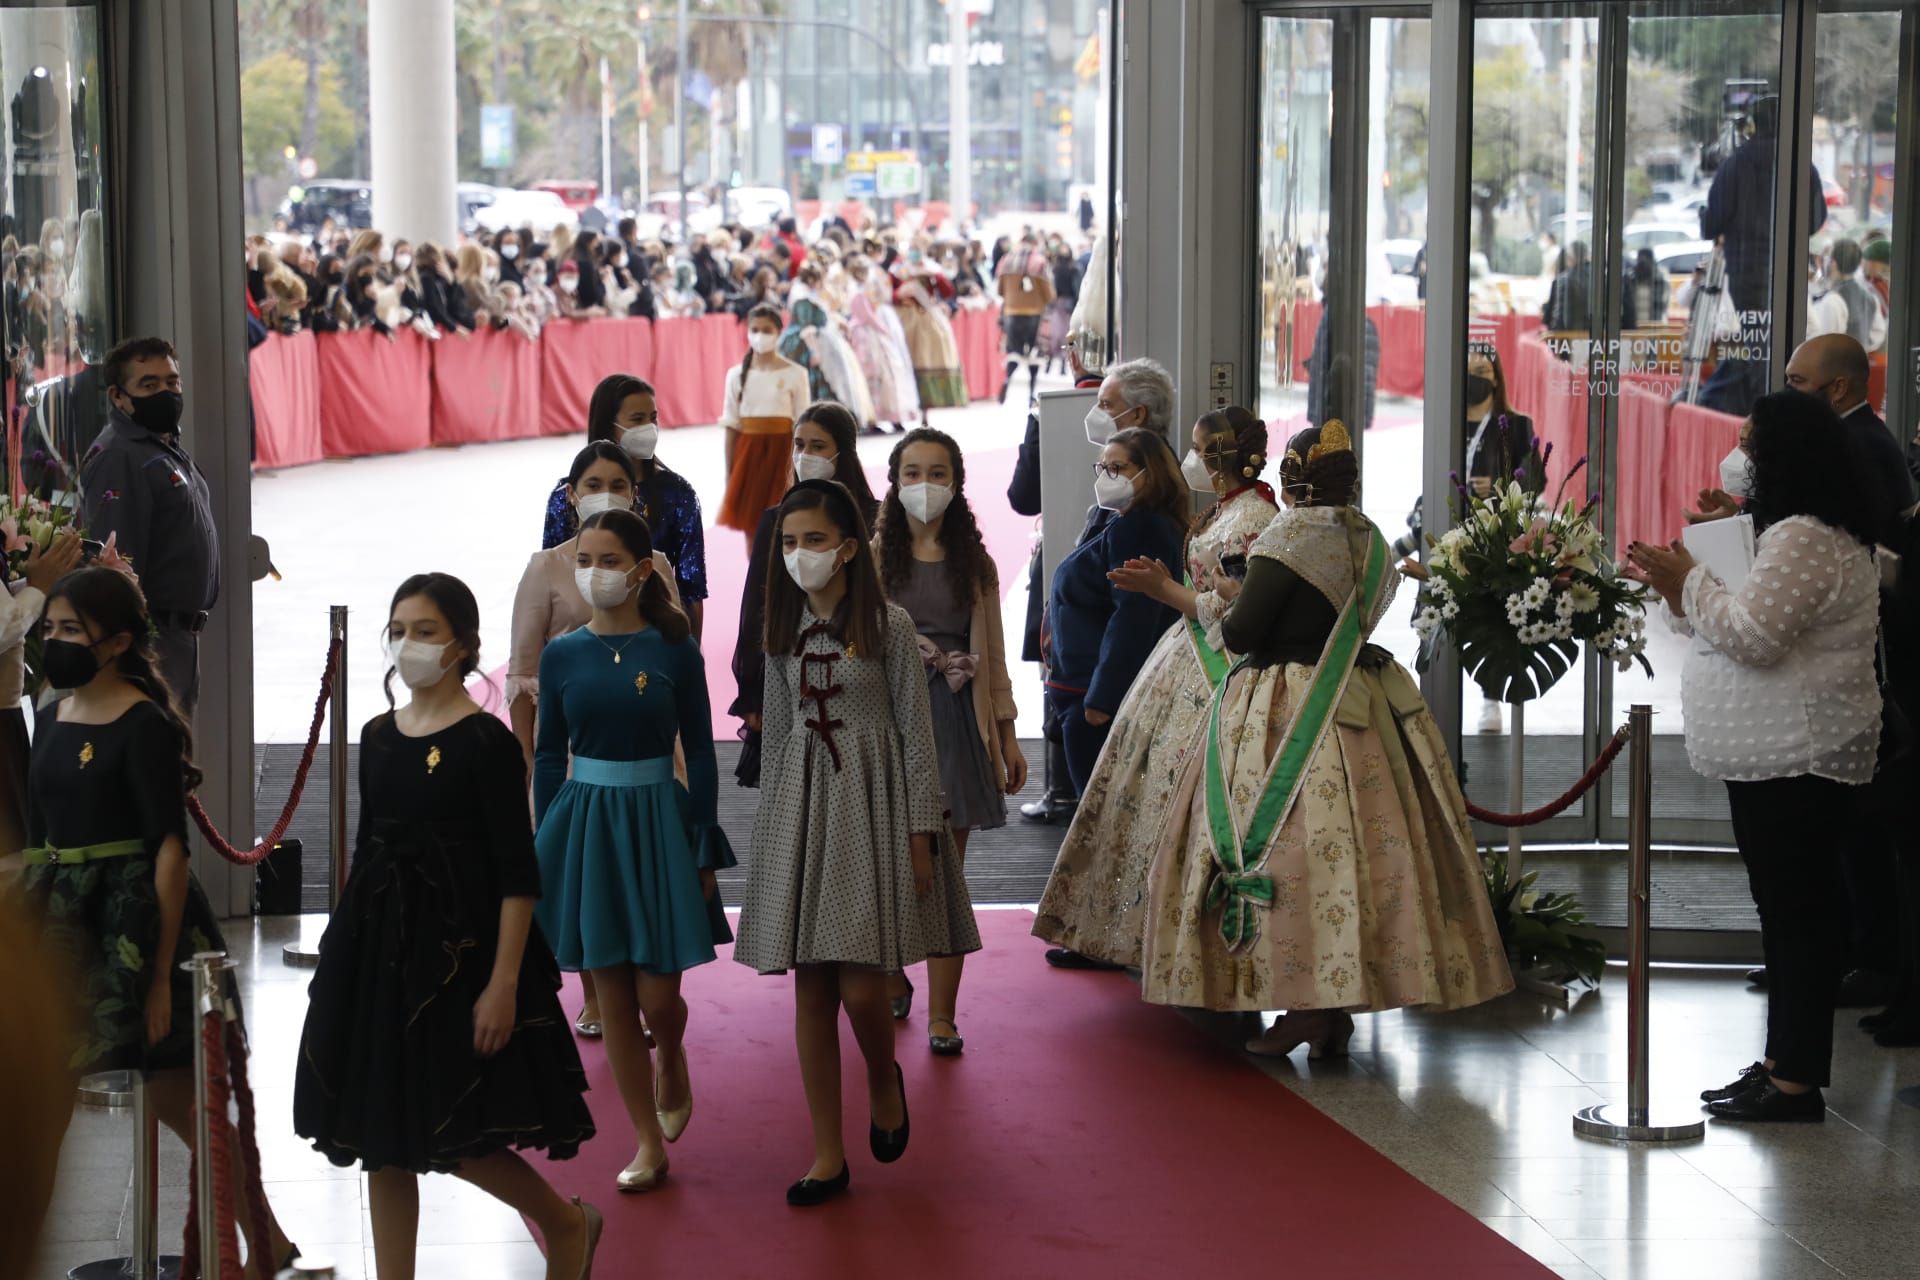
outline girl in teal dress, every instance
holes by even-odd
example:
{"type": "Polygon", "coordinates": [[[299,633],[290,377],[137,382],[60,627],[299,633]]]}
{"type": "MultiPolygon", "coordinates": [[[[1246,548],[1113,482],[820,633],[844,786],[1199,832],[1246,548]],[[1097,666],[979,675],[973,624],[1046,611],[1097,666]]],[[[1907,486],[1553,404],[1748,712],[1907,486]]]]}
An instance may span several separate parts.
{"type": "Polygon", "coordinates": [[[731,940],[715,884],[715,870],[735,865],[731,849],[717,822],[717,776],[704,662],[655,567],[647,523],[631,511],[614,508],[583,520],[577,544],[576,584],[594,611],[587,626],[551,642],[542,654],[534,776],[536,843],[543,892],[535,914],[563,969],[595,975],[608,1059],[635,1130],[637,1153],[616,1181],[622,1192],[656,1189],[669,1171],[664,1145],[677,1140],[691,1117],[692,1093],[683,1041],[688,1011],[679,989],[682,972],[715,959],[715,943],[731,940]],[[677,734],[685,752],[688,784],[684,790],[674,779],[673,750],[677,734]],[[650,1056],[640,1018],[643,1012],[658,1057],[650,1056]]]}

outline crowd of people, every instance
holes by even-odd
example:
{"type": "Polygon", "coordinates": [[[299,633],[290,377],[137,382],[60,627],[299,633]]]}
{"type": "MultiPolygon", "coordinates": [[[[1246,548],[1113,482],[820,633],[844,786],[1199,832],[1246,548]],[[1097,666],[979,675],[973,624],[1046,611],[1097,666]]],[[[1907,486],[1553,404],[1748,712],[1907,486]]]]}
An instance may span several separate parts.
{"type": "MultiPolygon", "coordinates": [[[[662,453],[655,387],[615,373],[593,395],[584,444],[542,508],[543,535],[515,594],[504,725],[468,692],[481,663],[479,606],[467,585],[442,573],[410,576],[393,593],[385,636],[390,708],[363,728],[353,869],[321,947],[294,1081],[293,1126],[334,1162],[367,1170],[381,1274],[411,1275],[420,1173],[458,1175],[520,1211],[541,1229],[553,1277],[585,1276],[605,1220],[596,1206],[560,1196],[522,1150],[566,1160],[609,1124],[588,1111],[577,1037],[602,1040],[625,1115],[619,1193],[658,1189],[695,1110],[686,986],[724,945],[758,974],[794,974],[795,1036],[813,1149],[787,1203],[812,1208],[848,1190],[838,1023],[843,1010],[858,1042],[876,1163],[901,1159],[912,1130],[894,1022],[911,1017],[923,962],[928,1052],[959,1057],[965,957],[981,948],[963,866],[970,833],[1000,826],[1026,781],[994,568],[981,537],[960,444],[924,425],[895,442],[876,496],[855,453],[862,420],[774,350],[782,317],[755,304],[752,349],[730,391],[736,454],[727,522],[751,535],[747,607],[731,643],[742,744],[735,782],[762,790],[748,849],[736,854],[720,821],[705,646],[706,549],[698,498],[662,453]],[[740,916],[722,911],[715,873],[748,862],[740,916]],[[581,974],[583,999],[568,1035],[561,973],[581,974]]],[[[1285,1010],[1248,1052],[1342,1054],[1358,1012],[1473,1006],[1513,986],[1455,769],[1413,677],[1370,641],[1399,583],[1386,537],[1355,506],[1360,468],[1347,426],[1332,417],[1280,441],[1244,408],[1205,412],[1174,446],[1173,381],[1149,359],[1085,375],[1095,399],[1084,426],[1096,500],[1073,553],[1031,582],[1040,603],[1024,654],[1044,662],[1049,736],[1072,817],[1033,926],[1059,968],[1138,968],[1145,1001],[1221,1011],[1285,1010]]],[[[1796,352],[1785,391],[1756,404],[1740,449],[1742,496],[1703,491],[1696,520],[1751,516],[1760,532],[1752,574],[1732,588],[1676,547],[1633,546],[1632,561],[1694,644],[1684,677],[1687,747],[1696,770],[1726,782],[1764,933],[1770,1019],[1765,1057],[1707,1098],[1716,1116],[1744,1121],[1821,1119],[1838,990],[1864,903],[1899,900],[1900,997],[1875,1026],[1884,1044],[1916,1037],[1914,751],[1892,733],[1879,688],[1920,715],[1908,663],[1920,593],[1903,582],[1883,598],[1873,546],[1920,554],[1906,463],[1864,401],[1865,351],[1841,335],[1796,352]],[[1862,846],[1844,870],[1805,855],[1838,832],[1862,846]],[[1899,895],[1881,885],[1871,840],[1901,849],[1899,895]]],[[[185,395],[168,345],[144,338],[107,357],[113,414],[80,473],[86,528],[135,549],[134,566],[56,537],[5,595],[4,643],[39,626],[43,671],[64,696],[39,719],[29,764],[8,730],[8,785],[27,797],[26,898],[77,973],[84,1014],[71,1066],[145,1070],[160,1119],[189,1142],[190,993],[174,959],[221,944],[218,921],[186,866],[198,636],[220,580],[204,481],[178,440],[185,395]]],[[[1525,471],[1533,442],[1507,411],[1497,359],[1470,365],[1468,475],[1525,471]]],[[[297,1252],[270,1210],[241,1196],[252,1257],[282,1262],[297,1252]]],[[[1007,499],[1034,506],[1037,417],[1007,499]]]]}
{"type": "Polygon", "coordinates": [[[789,217],[765,229],[725,226],[684,248],[639,238],[634,218],[621,219],[610,235],[556,226],[542,238],[532,227],[478,232],[454,245],[421,244],[324,222],[311,239],[280,233],[248,238],[248,307],[256,338],[269,333],[414,330],[429,340],[493,328],[535,339],[549,322],[613,317],[668,318],[727,313],[749,323],[757,312],[776,317],[776,348],[805,371],[810,398],[831,398],[854,409],[865,429],[905,431],[931,409],[965,404],[967,396],[949,315],[957,308],[1001,307],[1008,383],[1025,367],[1031,394],[1043,367],[1064,359],[1068,328],[1091,250],[1071,248],[1063,236],[1026,228],[986,249],[972,242],[882,226],[860,234],[837,215],[809,245],[789,217]]]}

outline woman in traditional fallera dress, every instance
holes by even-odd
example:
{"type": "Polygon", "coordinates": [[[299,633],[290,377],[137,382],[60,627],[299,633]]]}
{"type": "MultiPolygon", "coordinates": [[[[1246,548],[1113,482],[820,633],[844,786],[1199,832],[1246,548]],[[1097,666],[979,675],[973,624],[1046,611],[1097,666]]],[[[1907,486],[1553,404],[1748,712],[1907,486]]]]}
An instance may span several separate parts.
{"type": "Polygon", "coordinates": [[[722,420],[726,433],[725,456],[728,478],[717,522],[751,536],[762,513],[779,502],[790,478],[793,423],[811,399],[808,371],[781,356],[776,349],[782,329],[781,312],[770,304],[755,305],[746,315],[750,349],[742,362],[728,373],[722,420]]]}
{"type": "Polygon", "coordinates": [[[409,704],[369,722],[361,736],[361,811],[353,869],[321,944],[295,1076],[294,1127],[336,1165],[360,1164],[369,1176],[375,1253],[382,1277],[413,1275],[419,1205],[417,1174],[450,1173],[477,1186],[535,1221],[546,1244],[550,1277],[586,1276],[601,1228],[597,1209],[562,1198],[516,1151],[543,1148],[551,1159],[569,1159],[595,1131],[584,1097],[586,1078],[559,1002],[560,973],[532,914],[541,887],[524,796],[524,762],[513,733],[466,694],[464,682],[479,666],[479,613],[471,592],[455,578],[427,573],[404,581],[391,604],[386,647],[391,670],[413,694],[409,704]]]}
{"type": "Polygon", "coordinates": [[[1060,967],[1139,964],[1147,867],[1168,816],[1170,802],[1200,737],[1212,691],[1232,661],[1221,647],[1220,622],[1230,603],[1221,586],[1223,557],[1241,556],[1278,512],[1271,489],[1257,480],[1266,462],[1267,427],[1245,410],[1237,407],[1204,415],[1192,428],[1191,448],[1182,469],[1191,487],[1219,497],[1188,539],[1185,556],[1186,586],[1141,566],[1114,574],[1116,587],[1136,587],[1184,614],[1162,637],[1123,701],[1062,845],[1040,903],[1033,933],[1058,945],[1048,960],[1060,967]]]}
{"type": "Polygon", "coordinates": [[[1226,648],[1243,655],[1213,695],[1202,749],[1189,763],[1148,877],[1141,994],[1150,1002],[1222,1010],[1287,1009],[1287,1016],[1249,1050],[1281,1055],[1306,1042],[1316,1054],[1344,1052],[1353,1012],[1423,1005],[1454,1009],[1491,999],[1512,986],[1459,786],[1440,733],[1411,676],[1367,638],[1386,610],[1396,583],[1384,537],[1351,503],[1359,473],[1345,427],[1336,420],[1294,436],[1281,463],[1284,510],[1251,546],[1247,579],[1221,626],[1226,648]]]}
{"type": "Polygon", "coordinates": [[[954,286],[942,270],[924,259],[922,249],[911,249],[905,262],[896,265],[897,284],[894,300],[915,373],[918,396],[923,409],[963,406],[969,402],[956,340],[948,314],[948,305],[955,296],[954,286]]]}

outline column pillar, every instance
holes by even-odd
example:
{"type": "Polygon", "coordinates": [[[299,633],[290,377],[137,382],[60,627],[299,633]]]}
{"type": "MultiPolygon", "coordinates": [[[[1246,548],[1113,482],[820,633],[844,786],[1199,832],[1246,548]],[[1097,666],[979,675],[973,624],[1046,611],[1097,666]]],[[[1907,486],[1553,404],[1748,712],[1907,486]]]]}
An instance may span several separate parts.
{"type": "Polygon", "coordinates": [[[369,111],[373,224],[388,236],[452,246],[456,241],[457,111],[454,50],[455,40],[453,0],[368,0],[369,111]]]}

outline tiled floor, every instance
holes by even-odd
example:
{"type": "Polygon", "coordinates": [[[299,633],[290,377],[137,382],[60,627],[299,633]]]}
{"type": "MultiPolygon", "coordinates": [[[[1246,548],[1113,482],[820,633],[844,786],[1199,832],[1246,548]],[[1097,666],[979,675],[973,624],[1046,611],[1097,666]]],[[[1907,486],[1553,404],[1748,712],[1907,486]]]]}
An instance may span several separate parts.
{"type": "MultiPolygon", "coordinates": [[[[1519,994],[1487,1007],[1450,1015],[1392,1014],[1362,1019],[1347,1061],[1264,1063],[1269,1074],[1566,1278],[1614,1280],[1795,1280],[1844,1276],[1876,1280],[1920,1274],[1920,1112],[1894,1100],[1894,1090],[1920,1079],[1920,1051],[1877,1050],[1843,1012],[1829,1120],[1823,1125],[1753,1128],[1711,1123],[1703,1141],[1663,1148],[1631,1148],[1581,1139],[1572,1132],[1570,1114],[1580,1106],[1625,1096],[1624,974],[1615,967],[1606,986],[1568,1012],[1519,994]]],[[[332,1257],[343,1280],[373,1276],[363,1180],[316,1157],[287,1127],[292,1062],[304,1013],[305,972],[284,967],[278,955],[282,923],[229,928],[241,961],[264,1127],[259,1136],[271,1198],[289,1232],[310,1254],[332,1257]]],[[[1764,1002],[1731,971],[1663,970],[1656,974],[1652,1027],[1658,1095],[1681,1100],[1745,1065],[1759,1044],[1764,1002]]],[[[76,1262],[125,1250],[128,1162],[126,1114],[80,1113],[68,1138],[45,1259],[30,1280],[55,1280],[76,1262]]],[[[517,1217],[453,1178],[423,1179],[419,1276],[514,1280],[543,1276],[543,1262],[517,1217]]],[[[163,1143],[162,1240],[175,1249],[185,1201],[184,1155],[170,1140],[163,1143]]],[[[1234,1019],[1205,1019],[1207,1028],[1232,1041],[1248,1030],[1234,1019]]],[[[1453,1275],[1438,1259],[1431,1276],[1453,1275]]]]}

